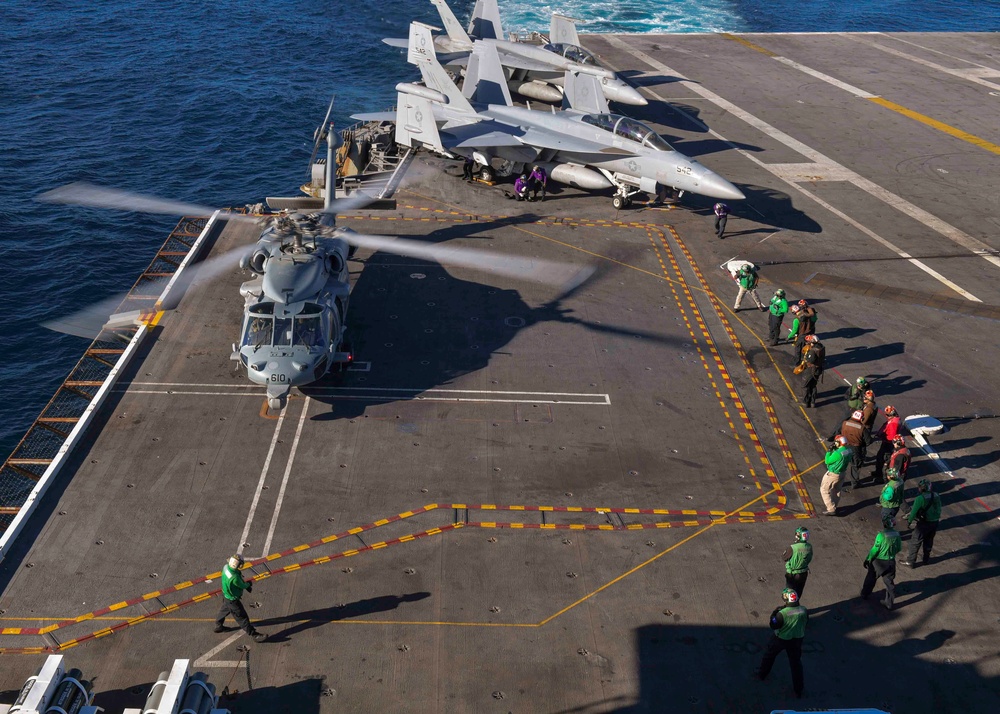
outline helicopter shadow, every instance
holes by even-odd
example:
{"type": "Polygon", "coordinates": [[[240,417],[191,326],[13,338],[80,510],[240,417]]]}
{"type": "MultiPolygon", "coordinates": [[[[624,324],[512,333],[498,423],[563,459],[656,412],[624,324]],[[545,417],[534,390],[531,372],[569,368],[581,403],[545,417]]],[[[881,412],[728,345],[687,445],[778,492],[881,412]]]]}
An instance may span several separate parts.
{"type": "MultiPolygon", "coordinates": [[[[639,338],[674,349],[684,342],[682,337],[587,321],[577,316],[567,303],[583,285],[537,306],[529,305],[517,290],[458,278],[437,264],[378,253],[369,258],[352,291],[347,334],[355,359],[355,366],[344,372],[332,372],[317,382],[301,388],[303,394],[331,408],[312,417],[316,421],[359,417],[370,405],[419,399],[423,392],[446,385],[467,374],[484,369],[495,356],[516,357],[518,348],[510,345],[520,331],[544,323],[556,323],[631,339],[639,338]],[[359,366],[370,366],[370,371],[358,371],[359,366]]],[[[585,285],[603,277],[599,271],[585,285]]]]}

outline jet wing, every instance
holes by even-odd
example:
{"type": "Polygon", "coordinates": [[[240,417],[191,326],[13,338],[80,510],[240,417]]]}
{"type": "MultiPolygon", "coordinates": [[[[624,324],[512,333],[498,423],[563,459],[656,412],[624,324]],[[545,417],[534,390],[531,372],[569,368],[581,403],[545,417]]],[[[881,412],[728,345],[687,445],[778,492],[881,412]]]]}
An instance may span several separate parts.
{"type": "Polygon", "coordinates": [[[557,61],[550,63],[544,63],[524,57],[502,49],[498,47],[498,54],[502,65],[506,67],[531,71],[540,71],[551,72],[560,70],[561,59],[556,55],[552,55],[557,61]]]}
{"type": "Polygon", "coordinates": [[[445,126],[440,131],[443,143],[452,148],[487,148],[509,146],[520,146],[524,143],[516,134],[518,130],[511,128],[500,128],[493,122],[478,122],[473,124],[445,126]]]}
{"type": "Polygon", "coordinates": [[[615,147],[581,138],[556,133],[535,128],[529,128],[520,139],[521,143],[538,148],[604,156],[631,156],[636,154],[626,148],[615,147]]]}

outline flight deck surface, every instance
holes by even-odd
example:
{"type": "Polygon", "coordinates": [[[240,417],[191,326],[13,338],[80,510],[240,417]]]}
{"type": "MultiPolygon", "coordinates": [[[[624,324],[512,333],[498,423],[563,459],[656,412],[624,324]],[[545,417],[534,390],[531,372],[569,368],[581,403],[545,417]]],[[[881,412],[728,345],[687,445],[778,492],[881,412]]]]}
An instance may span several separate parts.
{"type": "MultiPolygon", "coordinates": [[[[569,293],[381,253],[357,255],[348,325],[356,363],[296,393],[281,414],[267,412],[263,392],[228,360],[242,314],[240,269],[189,289],[177,310],[165,315],[0,570],[0,690],[17,689],[53,647],[95,681],[96,703],[111,711],[141,704],[157,674],[181,656],[239,695],[222,703],[233,711],[764,712],[783,707],[875,706],[890,711],[995,711],[1000,677],[996,421],[997,396],[998,208],[995,167],[1000,149],[1000,39],[995,35],[828,35],[588,36],[585,45],[643,89],[651,104],[628,112],[746,192],[720,242],[712,231],[711,200],[685,196],[676,207],[614,210],[609,199],[554,185],[542,203],[508,201],[502,188],[464,183],[459,163],[422,155],[411,168],[394,213],[354,213],[339,222],[362,231],[598,265],[595,277],[569,293]],[[898,572],[896,610],[858,600],[864,558],[878,529],[878,486],[843,496],[840,518],[817,518],[824,440],[845,417],[845,380],[873,378],[878,404],[943,418],[949,431],[930,438],[937,460],[914,447],[907,496],[912,501],[918,477],[932,478],[946,502],[931,565],[898,572]],[[737,287],[720,265],[734,256],[761,264],[761,297],[779,287],[816,305],[829,364],[815,409],[802,409],[790,345],[767,345],[767,318],[746,299],[740,312],[731,310],[737,287]],[[803,601],[812,615],[804,646],[806,700],[795,700],[781,659],[765,684],[750,678],[769,635],[767,620],[784,587],[781,555],[799,524],[810,528],[816,555],[803,601]],[[264,577],[243,601],[270,641],[256,645],[240,632],[212,633],[219,582],[208,578],[239,548],[264,577]]],[[[213,255],[257,239],[253,226],[230,224],[210,249],[213,255]]]]}

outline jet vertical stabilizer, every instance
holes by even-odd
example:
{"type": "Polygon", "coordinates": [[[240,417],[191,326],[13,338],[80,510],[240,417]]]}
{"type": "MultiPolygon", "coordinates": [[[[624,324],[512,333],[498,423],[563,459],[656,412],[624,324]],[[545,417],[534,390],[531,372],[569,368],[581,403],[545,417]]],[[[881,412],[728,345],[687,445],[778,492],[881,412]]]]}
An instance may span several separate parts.
{"type": "Polygon", "coordinates": [[[588,114],[600,114],[609,113],[609,108],[600,77],[590,74],[571,71],[567,71],[564,80],[564,93],[562,105],[564,109],[572,109],[588,114]]]}
{"type": "Polygon", "coordinates": [[[477,0],[469,25],[468,34],[477,39],[496,39],[503,40],[504,37],[497,0],[477,0]]]}
{"type": "Polygon", "coordinates": [[[463,44],[467,46],[472,46],[472,40],[461,25],[451,9],[445,0],[431,0],[431,3],[436,7],[449,38],[455,44],[463,44]]]}
{"type": "Polygon", "coordinates": [[[438,62],[436,56],[430,26],[417,22],[412,22],[410,26],[408,53],[408,62],[415,65],[420,69],[423,80],[427,87],[439,91],[447,97],[449,107],[459,111],[474,113],[472,106],[438,62]]]}
{"type": "Polygon", "coordinates": [[[441,152],[444,150],[434,117],[432,101],[424,97],[400,91],[398,95],[396,119],[396,127],[395,140],[398,144],[414,148],[422,146],[441,152]]]}
{"type": "Polygon", "coordinates": [[[550,29],[550,43],[566,44],[580,46],[580,42],[574,19],[553,13],[551,20],[550,29]]]}
{"type": "Polygon", "coordinates": [[[501,64],[495,45],[477,41],[474,45],[473,52],[470,56],[463,88],[463,94],[473,102],[488,105],[498,105],[511,106],[512,102],[507,81],[507,77],[501,64]]]}

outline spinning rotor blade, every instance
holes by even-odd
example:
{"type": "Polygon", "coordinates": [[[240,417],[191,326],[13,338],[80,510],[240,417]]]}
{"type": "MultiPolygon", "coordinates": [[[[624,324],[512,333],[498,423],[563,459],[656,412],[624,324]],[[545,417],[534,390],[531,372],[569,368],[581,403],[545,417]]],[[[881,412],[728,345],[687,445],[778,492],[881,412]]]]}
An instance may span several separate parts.
{"type": "MultiPolygon", "coordinates": [[[[208,216],[216,212],[216,208],[164,199],[122,190],[106,188],[84,182],[76,182],[46,192],[38,196],[37,200],[50,203],[117,209],[127,211],[173,215],[208,216]]],[[[251,221],[256,222],[254,218],[240,214],[223,211],[219,217],[234,220],[251,221]]]]}
{"type": "Polygon", "coordinates": [[[576,265],[466,248],[425,243],[411,240],[361,234],[344,230],[339,236],[349,243],[358,247],[389,252],[399,255],[428,260],[454,266],[466,267],[512,278],[559,286],[569,291],[583,282],[595,271],[592,265],[576,265]]]}
{"type": "Polygon", "coordinates": [[[310,171],[311,172],[313,164],[325,134],[324,130],[329,131],[327,127],[327,123],[331,114],[336,95],[334,94],[328,107],[326,115],[323,121],[315,131],[315,139],[309,163],[310,171]]]}
{"type": "Polygon", "coordinates": [[[141,309],[136,309],[135,300],[132,305],[127,304],[131,292],[123,293],[90,305],[72,314],[42,323],[43,327],[58,332],[94,340],[103,330],[132,326],[158,311],[172,310],[178,303],[186,290],[194,283],[212,279],[230,270],[238,270],[242,257],[252,252],[254,245],[240,247],[206,260],[188,265],[175,281],[165,304],[144,300],[141,309]]]}

